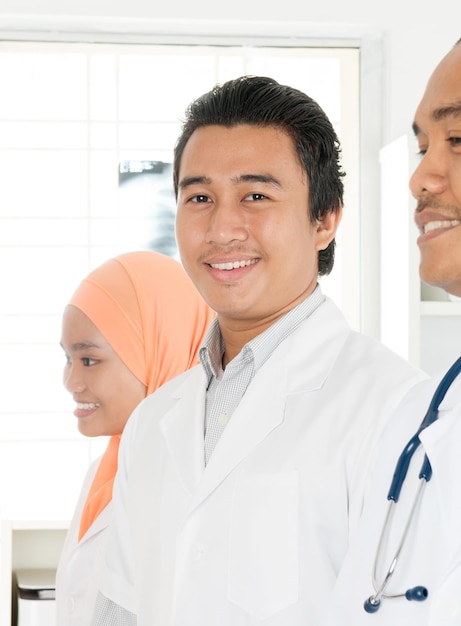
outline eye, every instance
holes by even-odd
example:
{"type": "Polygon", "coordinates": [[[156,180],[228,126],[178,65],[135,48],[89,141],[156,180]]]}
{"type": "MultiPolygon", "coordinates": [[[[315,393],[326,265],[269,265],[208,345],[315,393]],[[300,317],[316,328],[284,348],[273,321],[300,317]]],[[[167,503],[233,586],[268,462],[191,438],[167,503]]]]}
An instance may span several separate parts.
{"type": "Polygon", "coordinates": [[[461,137],[450,137],[448,140],[453,147],[457,148],[461,146],[461,137]]]}
{"type": "Polygon", "coordinates": [[[267,196],[263,194],[259,193],[249,193],[245,198],[245,200],[254,201],[258,201],[262,200],[267,199],[267,196]]]}
{"type": "Polygon", "coordinates": [[[419,143],[418,146],[418,150],[417,154],[419,157],[423,157],[427,152],[428,148],[428,145],[427,144],[419,143]]]}
{"type": "Polygon", "coordinates": [[[208,196],[201,194],[197,194],[199,195],[194,196],[189,199],[190,202],[199,203],[205,203],[210,202],[210,198],[208,196]]]}
{"type": "Polygon", "coordinates": [[[83,357],[81,360],[83,364],[85,367],[89,367],[97,363],[97,361],[88,357],[83,357]]]}

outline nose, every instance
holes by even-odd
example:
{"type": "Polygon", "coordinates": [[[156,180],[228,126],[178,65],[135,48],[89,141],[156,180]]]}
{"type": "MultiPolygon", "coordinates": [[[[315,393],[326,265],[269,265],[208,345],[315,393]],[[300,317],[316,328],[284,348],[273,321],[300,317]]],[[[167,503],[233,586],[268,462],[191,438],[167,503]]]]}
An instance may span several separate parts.
{"type": "Polygon", "coordinates": [[[447,188],[448,180],[446,167],[442,155],[438,154],[434,151],[428,150],[421,160],[410,178],[410,189],[413,196],[417,199],[423,197],[426,193],[433,194],[441,194],[445,192],[447,188]]]}
{"type": "Polygon", "coordinates": [[[71,394],[76,393],[81,393],[85,388],[85,383],[82,377],[79,373],[77,368],[76,368],[71,364],[67,364],[64,368],[63,377],[63,383],[66,390],[71,394]]]}
{"type": "Polygon", "coordinates": [[[206,235],[206,242],[221,245],[227,245],[236,242],[242,242],[246,240],[248,236],[248,231],[247,218],[245,212],[240,206],[238,202],[234,202],[230,200],[226,200],[216,203],[211,213],[206,235]]]}

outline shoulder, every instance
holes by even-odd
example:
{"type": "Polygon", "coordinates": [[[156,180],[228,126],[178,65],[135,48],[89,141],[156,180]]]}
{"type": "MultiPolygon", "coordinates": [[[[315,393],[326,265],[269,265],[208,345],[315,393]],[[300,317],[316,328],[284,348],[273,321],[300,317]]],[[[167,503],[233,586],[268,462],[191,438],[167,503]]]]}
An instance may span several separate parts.
{"type": "Polygon", "coordinates": [[[369,336],[352,330],[344,346],[343,351],[346,357],[351,363],[361,361],[364,367],[370,367],[375,368],[382,373],[383,376],[390,380],[400,377],[408,377],[413,378],[415,383],[421,381],[427,380],[429,376],[419,368],[415,366],[379,341],[369,336]]]}
{"type": "MultiPolygon", "coordinates": [[[[335,304],[327,297],[314,313],[311,321],[319,326],[314,341],[323,342],[322,351],[329,345],[332,353],[336,353],[336,366],[340,368],[343,376],[350,375],[356,373],[371,381],[375,378],[377,386],[392,384],[393,381],[403,380],[409,380],[414,384],[419,381],[427,379],[428,375],[418,368],[374,338],[351,329],[343,314],[335,304]]],[[[306,332],[312,332],[307,323],[305,326],[306,332]]]]}

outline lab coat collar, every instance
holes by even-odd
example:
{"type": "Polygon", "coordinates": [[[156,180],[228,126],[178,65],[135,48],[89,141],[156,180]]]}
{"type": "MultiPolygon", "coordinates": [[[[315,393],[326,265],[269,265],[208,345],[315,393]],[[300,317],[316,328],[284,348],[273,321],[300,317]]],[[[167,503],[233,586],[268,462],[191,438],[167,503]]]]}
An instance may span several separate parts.
{"type": "MultiPolygon", "coordinates": [[[[428,455],[435,456],[445,448],[448,448],[447,441],[450,431],[457,427],[457,423],[461,418],[461,376],[458,376],[452,384],[441,402],[439,406],[438,419],[420,433],[420,439],[428,455]]],[[[430,384],[433,385],[433,380],[430,384]]]]}
{"type": "Polygon", "coordinates": [[[77,546],[81,545],[93,537],[100,532],[104,530],[108,527],[111,515],[110,510],[112,504],[110,501],[93,522],[81,539],[78,543],[77,546]]]}

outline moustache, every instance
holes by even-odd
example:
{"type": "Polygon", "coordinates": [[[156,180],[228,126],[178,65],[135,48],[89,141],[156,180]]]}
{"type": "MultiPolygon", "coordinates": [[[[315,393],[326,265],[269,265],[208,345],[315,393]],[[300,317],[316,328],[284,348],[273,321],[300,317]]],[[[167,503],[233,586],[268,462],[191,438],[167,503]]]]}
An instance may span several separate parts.
{"type": "Polygon", "coordinates": [[[439,199],[434,197],[430,195],[428,195],[423,198],[419,199],[415,210],[415,214],[421,213],[426,209],[432,209],[436,210],[445,214],[452,215],[457,217],[461,217],[461,207],[441,202],[439,199]]]}
{"type": "Polygon", "coordinates": [[[249,248],[243,245],[237,244],[227,245],[229,246],[223,245],[213,244],[198,258],[199,262],[205,262],[214,256],[224,255],[229,256],[233,254],[239,254],[247,256],[261,256],[261,253],[253,248],[249,249],[249,248]]]}
{"type": "Polygon", "coordinates": [[[443,213],[447,215],[452,215],[457,218],[461,218],[461,207],[455,205],[442,202],[437,198],[430,196],[425,196],[424,198],[420,198],[416,204],[415,215],[421,213],[426,209],[433,209],[439,212],[443,213]]]}

